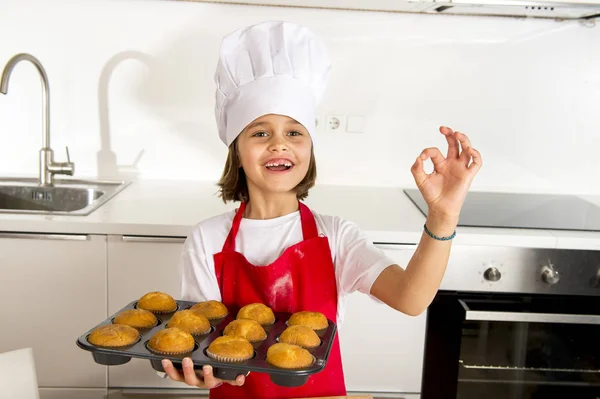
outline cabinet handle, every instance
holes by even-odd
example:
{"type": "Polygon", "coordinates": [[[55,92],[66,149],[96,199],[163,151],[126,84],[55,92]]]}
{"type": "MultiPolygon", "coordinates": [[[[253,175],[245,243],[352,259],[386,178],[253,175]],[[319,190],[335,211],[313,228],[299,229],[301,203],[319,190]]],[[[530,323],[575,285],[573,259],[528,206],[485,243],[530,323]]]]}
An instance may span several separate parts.
{"type": "Polygon", "coordinates": [[[90,235],[59,234],[55,234],[33,233],[16,233],[0,232],[0,238],[9,238],[47,240],[58,240],[81,241],[86,241],[90,240],[90,235]]]}
{"type": "Polygon", "coordinates": [[[186,237],[171,237],[149,236],[137,236],[125,235],[121,237],[123,242],[142,242],[165,243],[181,243],[181,244],[185,243],[186,237]]]}
{"type": "Polygon", "coordinates": [[[204,398],[208,398],[208,390],[202,389],[181,389],[177,388],[173,389],[165,388],[121,388],[120,391],[122,397],[161,397],[166,398],[171,397],[192,396],[199,399],[204,398]]]}

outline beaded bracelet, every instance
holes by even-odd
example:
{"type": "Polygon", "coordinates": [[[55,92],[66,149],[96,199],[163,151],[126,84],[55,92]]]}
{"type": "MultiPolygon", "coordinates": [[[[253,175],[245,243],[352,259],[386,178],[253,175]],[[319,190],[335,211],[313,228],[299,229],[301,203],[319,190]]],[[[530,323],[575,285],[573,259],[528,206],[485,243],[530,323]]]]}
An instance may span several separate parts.
{"type": "Polygon", "coordinates": [[[453,234],[447,237],[439,237],[430,232],[427,227],[425,223],[424,225],[424,230],[427,235],[436,240],[442,241],[446,241],[451,240],[456,236],[456,229],[453,233],[453,234]]]}

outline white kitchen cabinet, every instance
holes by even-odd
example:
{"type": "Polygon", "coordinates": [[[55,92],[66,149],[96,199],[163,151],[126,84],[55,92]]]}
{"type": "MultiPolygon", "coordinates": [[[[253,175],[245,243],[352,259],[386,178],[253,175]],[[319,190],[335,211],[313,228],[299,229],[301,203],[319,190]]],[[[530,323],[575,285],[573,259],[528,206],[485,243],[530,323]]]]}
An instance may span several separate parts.
{"type": "MultiPolygon", "coordinates": [[[[168,293],[176,299],[180,299],[180,256],[185,239],[184,237],[174,237],[108,236],[108,307],[110,316],[126,305],[150,291],[159,291],[168,293]]],[[[108,387],[145,387],[168,388],[183,388],[187,385],[159,378],[148,360],[134,359],[124,365],[110,366],[108,374],[108,387]]]]}
{"type": "MultiPolygon", "coordinates": [[[[408,316],[397,311],[360,292],[355,292],[347,297],[346,314],[339,335],[346,383],[348,391],[411,393],[419,393],[422,374],[426,318],[426,313],[416,317],[408,316]]],[[[382,247],[388,256],[401,266],[405,267],[416,249],[416,245],[387,245],[382,247]]]]}
{"type": "Polygon", "coordinates": [[[106,317],[106,237],[90,235],[29,234],[5,233],[0,232],[0,266],[1,270],[0,287],[0,317],[2,324],[0,352],[29,347],[33,348],[38,385],[42,387],[73,387],[106,388],[107,367],[95,363],[90,353],[76,347],[76,338],[106,317]]]}

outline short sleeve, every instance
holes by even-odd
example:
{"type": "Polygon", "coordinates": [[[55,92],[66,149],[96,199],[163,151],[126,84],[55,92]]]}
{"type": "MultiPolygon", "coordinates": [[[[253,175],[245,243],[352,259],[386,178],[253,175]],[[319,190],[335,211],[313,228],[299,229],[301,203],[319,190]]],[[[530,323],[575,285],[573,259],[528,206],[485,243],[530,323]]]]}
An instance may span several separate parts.
{"type": "Polygon", "coordinates": [[[221,297],[215,273],[213,262],[209,262],[205,249],[200,231],[194,231],[186,240],[184,247],[180,256],[181,268],[181,296],[183,300],[198,302],[208,300],[221,300],[221,297]]]}
{"type": "Polygon", "coordinates": [[[354,223],[341,219],[339,223],[336,240],[336,268],[338,271],[338,287],[345,295],[357,291],[370,295],[371,287],[382,271],[395,263],[382,250],[378,248],[372,243],[364,232],[354,223]]]}

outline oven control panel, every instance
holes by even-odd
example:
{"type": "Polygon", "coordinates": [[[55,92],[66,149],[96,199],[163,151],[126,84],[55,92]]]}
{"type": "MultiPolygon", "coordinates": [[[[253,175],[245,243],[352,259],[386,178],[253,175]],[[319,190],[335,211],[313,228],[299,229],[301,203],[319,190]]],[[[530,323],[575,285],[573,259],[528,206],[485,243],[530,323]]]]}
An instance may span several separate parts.
{"type": "Polygon", "coordinates": [[[600,296],[600,251],[582,250],[571,250],[478,246],[466,246],[454,245],[452,250],[448,266],[441,286],[442,290],[482,292],[527,293],[579,295],[600,296]]]}

